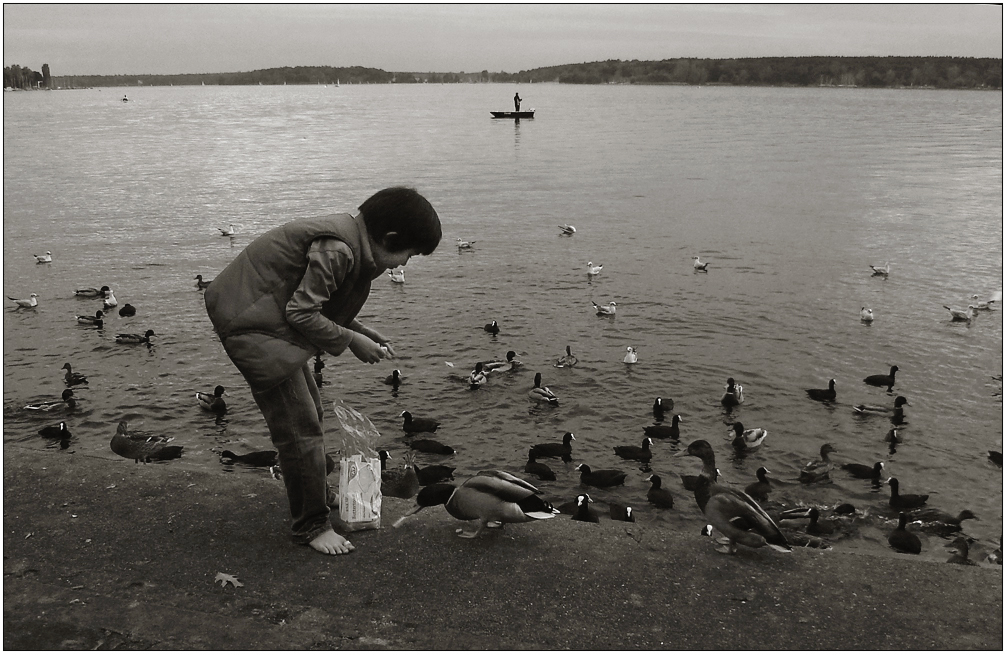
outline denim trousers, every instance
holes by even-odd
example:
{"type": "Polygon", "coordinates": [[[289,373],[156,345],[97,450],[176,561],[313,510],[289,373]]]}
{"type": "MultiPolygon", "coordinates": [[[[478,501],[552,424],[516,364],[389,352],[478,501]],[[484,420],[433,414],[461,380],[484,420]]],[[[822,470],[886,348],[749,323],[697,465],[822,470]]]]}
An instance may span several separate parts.
{"type": "Polygon", "coordinates": [[[324,444],[323,413],[319,392],[309,366],[306,362],[302,369],[276,386],[264,391],[252,390],[252,394],[263,415],[270,432],[271,439],[279,454],[278,459],[287,494],[292,521],[292,538],[297,543],[306,544],[330,528],[328,498],[329,492],[326,480],[326,464],[324,444]]]}

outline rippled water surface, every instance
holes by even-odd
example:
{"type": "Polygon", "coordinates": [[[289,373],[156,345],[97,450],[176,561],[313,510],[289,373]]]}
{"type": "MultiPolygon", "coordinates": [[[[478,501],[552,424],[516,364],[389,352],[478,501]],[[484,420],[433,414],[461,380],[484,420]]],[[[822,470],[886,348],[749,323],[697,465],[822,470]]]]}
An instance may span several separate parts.
{"type": "MultiPolygon", "coordinates": [[[[977,555],[993,546],[1002,533],[1002,472],[987,460],[987,450],[1002,450],[1002,306],[954,324],[942,305],[964,307],[973,293],[985,299],[1001,289],[1003,228],[1002,97],[999,93],[846,89],[766,89],[533,85],[520,92],[537,117],[519,122],[490,119],[489,110],[507,108],[512,91],[501,85],[128,88],[128,104],[116,89],[4,94],[4,294],[40,296],[37,310],[4,310],[4,428],[5,457],[47,444],[35,431],[62,418],[19,411],[29,401],[60,396],[64,361],[90,377],[68,422],[76,440],[66,456],[95,456],[126,467],[107,447],[118,421],[173,436],[186,449],[182,459],[164,465],[242,475],[267,474],[221,466],[217,452],[268,449],[268,434],[249,392],[213,334],[193,276],[214,277],[253,237],[292,218],[353,209],[372,192],[395,183],[416,186],[438,208],[445,238],[435,254],[409,263],[404,286],[380,277],[360,318],[394,337],[400,360],[367,367],[349,355],[326,358],[324,400],[342,399],[371,417],[394,456],[405,452],[400,412],[439,418],[438,438],[458,450],[452,458],[419,455],[420,464],[445,460],[463,476],[491,467],[521,472],[529,445],[575,433],[573,464],[548,459],[559,479],[539,486],[560,503],[581,490],[575,464],[628,471],[626,486],[591,496],[634,504],[641,521],[699,530],[703,518],[676,476],[699,471],[698,459],[671,457],[695,438],[711,442],[726,480],[747,485],[762,464],[782,483],[772,497],[780,503],[831,506],[847,500],[869,514],[837,547],[887,552],[886,536],[893,526],[886,493],[836,470],[829,485],[797,485],[797,472],[828,441],[838,449],[834,462],[884,463],[908,493],[930,493],[929,505],[955,514],[968,507],[982,519],[965,523],[977,555]],[[655,396],[671,397],[683,418],[681,442],[656,442],[651,467],[677,496],[675,510],[654,510],[645,501],[649,471],[614,456],[613,445],[640,444],[655,396]],[[138,310],[135,318],[110,317],[102,331],[79,326],[73,315],[95,312],[101,302],[73,297],[75,287],[106,285],[138,310]],[[854,415],[853,403],[891,404],[897,393],[911,402],[896,453],[883,442],[889,420],[854,415]],[[475,362],[501,356],[514,349],[524,366],[472,393],[463,380],[475,362]],[[735,419],[770,431],[763,448],[741,459],[731,449],[726,430],[735,419]],[[192,394],[225,385],[230,411],[222,420],[200,410],[192,394]],[[560,407],[537,407],[526,397],[536,371],[560,397],[560,407]],[[745,386],[746,403],[729,413],[718,403],[728,375],[745,386]],[[836,378],[839,401],[828,406],[806,398],[804,388],[824,386],[836,378]],[[153,347],[116,345],[116,332],[156,331],[153,347]],[[894,393],[866,385],[862,378],[900,366],[894,393]],[[573,369],[552,367],[568,344],[581,363],[573,369]],[[396,365],[408,379],[397,392],[381,382],[396,365]],[[616,317],[596,317],[590,301],[618,303],[616,317]],[[869,265],[892,262],[889,278],[872,277],[869,265]],[[626,346],[638,348],[639,363],[623,364],[626,346]],[[709,273],[693,272],[693,256],[709,261],[709,273]],[[32,255],[50,250],[54,262],[37,266],[32,255]],[[874,308],[874,324],[860,322],[861,306],[874,308]],[[587,261],[605,265],[600,276],[588,278],[587,261]],[[494,337],[481,327],[495,318],[503,329],[494,337]],[[473,251],[459,252],[455,238],[476,241],[473,251]],[[575,237],[558,236],[562,222],[576,225],[575,237]],[[226,239],[216,229],[234,223],[239,234],[226,239]]],[[[923,557],[946,559],[943,540],[930,536],[923,557]]]]}

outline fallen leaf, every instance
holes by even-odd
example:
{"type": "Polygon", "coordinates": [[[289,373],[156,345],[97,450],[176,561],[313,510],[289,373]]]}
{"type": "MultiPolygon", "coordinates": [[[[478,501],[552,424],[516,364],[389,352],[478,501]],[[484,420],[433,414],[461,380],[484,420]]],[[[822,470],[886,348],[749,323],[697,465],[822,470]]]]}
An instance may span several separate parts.
{"type": "Polygon", "coordinates": [[[214,582],[220,582],[222,587],[226,587],[227,583],[231,583],[235,587],[241,587],[245,586],[237,578],[231,575],[220,572],[219,571],[216,575],[214,582]]]}

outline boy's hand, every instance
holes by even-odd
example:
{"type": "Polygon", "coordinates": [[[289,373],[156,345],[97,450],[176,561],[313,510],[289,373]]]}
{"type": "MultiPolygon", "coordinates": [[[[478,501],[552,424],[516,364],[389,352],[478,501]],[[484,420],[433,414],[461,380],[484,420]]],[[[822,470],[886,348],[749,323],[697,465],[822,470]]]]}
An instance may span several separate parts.
{"type": "Polygon", "coordinates": [[[358,332],[353,334],[349,347],[351,351],[360,361],[371,364],[377,363],[389,354],[389,350],[383,347],[368,337],[358,332]]]}

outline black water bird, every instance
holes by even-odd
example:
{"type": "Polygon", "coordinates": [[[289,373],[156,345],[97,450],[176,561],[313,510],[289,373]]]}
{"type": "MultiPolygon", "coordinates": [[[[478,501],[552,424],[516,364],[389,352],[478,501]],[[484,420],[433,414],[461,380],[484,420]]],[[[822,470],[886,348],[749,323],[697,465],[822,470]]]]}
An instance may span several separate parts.
{"type": "Polygon", "coordinates": [[[771,484],[766,476],[770,472],[766,467],[762,466],[756,470],[757,481],[750,484],[745,488],[745,493],[759,502],[767,502],[769,494],[772,490],[771,484]]]}
{"type": "Polygon", "coordinates": [[[902,510],[918,508],[925,504],[930,495],[926,494],[900,494],[899,489],[899,480],[893,477],[886,481],[891,488],[891,495],[889,500],[889,504],[892,508],[902,510]]]}
{"type": "Polygon", "coordinates": [[[869,385],[881,387],[887,387],[887,391],[891,392],[895,382],[895,375],[899,368],[898,366],[894,365],[890,367],[890,372],[888,375],[880,374],[867,376],[864,380],[865,383],[869,385]]]}
{"type": "Polygon", "coordinates": [[[587,464],[581,463],[575,469],[580,471],[580,483],[587,485],[602,488],[622,485],[626,478],[627,474],[621,470],[609,469],[592,470],[587,464]]]}
{"type": "Polygon", "coordinates": [[[811,399],[821,401],[834,401],[836,398],[836,391],[835,389],[836,379],[829,379],[828,389],[806,389],[806,393],[811,399]]]}
{"type": "Polygon", "coordinates": [[[409,411],[403,411],[399,416],[403,418],[403,431],[409,434],[427,432],[435,432],[439,426],[439,421],[428,418],[419,418],[413,417],[409,411]]]}
{"type": "Polygon", "coordinates": [[[223,450],[220,455],[221,462],[225,464],[230,464],[239,463],[253,467],[270,467],[278,464],[278,452],[274,450],[254,451],[243,454],[237,454],[229,450],[223,450]]]}
{"type": "Polygon", "coordinates": [[[645,479],[651,482],[651,486],[647,492],[647,498],[650,503],[660,508],[664,508],[669,509],[674,507],[674,498],[670,491],[662,487],[662,481],[659,475],[653,474],[645,479]]]}
{"type": "Polygon", "coordinates": [[[889,545],[899,551],[914,554],[920,554],[922,549],[921,541],[918,536],[908,531],[906,527],[908,515],[902,511],[899,516],[899,523],[897,528],[889,535],[888,540],[889,545]]]}
{"type": "Polygon", "coordinates": [[[650,425],[643,428],[644,434],[652,438],[679,440],[680,434],[680,429],[679,425],[681,421],[680,415],[676,414],[672,416],[672,423],[670,426],[664,425],[650,425]]]}
{"type": "Polygon", "coordinates": [[[532,446],[531,451],[537,457],[560,457],[564,462],[572,462],[572,442],[575,438],[572,432],[568,432],[563,435],[562,443],[543,443],[532,446]]]}
{"type": "Polygon", "coordinates": [[[543,463],[536,461],[536,455],[534,447],[529,449],[527,462],[524,469],[525,472],[536,476],[539,480],[552,481],[556,481],[556,475],[549,466],[543,463]]]}
{"type": "Polygon", "coordinates": [[[613,447],[616,455],[624,459],[637,460],[645,463],[650,461],[652,457],[652,453],[650,447],[653,443],[651,437],[645,437],[642,442],[641,446],[622,445],[613,447]]]}
{"type": "Polygon", "coordinates": [[[598,514],[590,507],[590,503],[594,502],[588,494],[579,494],[576,498],[576,507],[572,516],[572,520],[595,523],[600,523],[598,514]]]}

